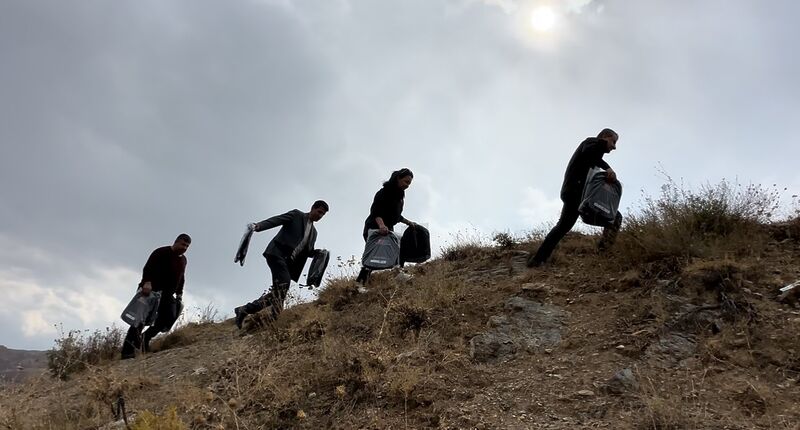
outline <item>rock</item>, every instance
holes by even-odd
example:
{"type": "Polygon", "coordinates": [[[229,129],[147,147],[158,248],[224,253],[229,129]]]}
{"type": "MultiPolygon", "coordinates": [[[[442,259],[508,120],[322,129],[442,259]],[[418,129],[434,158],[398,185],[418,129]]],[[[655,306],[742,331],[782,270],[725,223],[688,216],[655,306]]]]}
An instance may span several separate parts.
{"type": "Polygon", "coordinates": [[[394,359],[394,361],[402,361],[413,357],[417,352],[416,350],[413,350],[398,354],[394,359]]]}
{"type": "Polygon", "coordinates": [[[521,290],[523,294],[527,297],[532,299],[536,299],[540,300],[546,298],[549,294],[549,289],[547,285],[543,283],[526,283],[521,286],[521,290]]]}
{"type": "Polygon", "coordinates": [[[633,373],[628,367],[615,373],[606,383],[603,387],[604,391],[610,394],[617,395],[621,395],[630,392],[635,392],[639,390],[639,384],[633,373]]]}
{"type": "Polygon", "coordinates": [[[590,397],[595,395],[595,393],[593,391],[589,390],[582,390],[577,392],[577,395],[584,397],[590,397]]]}
{"type": "Polygon", "coordinates": [[[505,333],[500,333],[490,332],[477,335],[470,340],[470,348],[469,352],[471,358],[479,362],[490,362],[499,360],[516,354],[517,350],[513,339],[505,333]]]}
{"type": "Polygon", "coordinates": [[[503,361],[509,359],[519,352],[526,351],[531,353],[542,352],[555,346],[561,342],[561,333],[567,313],[557,306],[543,304],[520,297],[513,297],[507,301],[504,307],[505,314],[491,317],[487,324],[489,329],[485,332],[477,335],[470,340],[470,357],[479,362],[486,362],[503,361]]]}
{"type": "Polygon", "coordinates": [[[658,364],[667,367],[673,367],[678,365],[681,361],[694,355],[696,351],[697,345],[693,336],[688,335],[681,333],[670,333],[660,338],[658,342],[651,344],[645,351],[647,357],[658,364]]]}
{"type": "Polygon", "coordinates": [[[410,274],[402,271],[401,271],[395,276],[395,280],[400,283],[407,283],[411,281],[413,279],[413,275],[410,274]]]}

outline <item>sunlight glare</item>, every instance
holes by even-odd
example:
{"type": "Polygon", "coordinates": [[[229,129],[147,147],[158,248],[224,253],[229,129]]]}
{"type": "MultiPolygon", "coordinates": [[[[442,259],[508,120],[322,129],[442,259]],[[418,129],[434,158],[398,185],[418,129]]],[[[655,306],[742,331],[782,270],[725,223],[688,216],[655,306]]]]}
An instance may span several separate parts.
{"type": "Polygon", "coordinates": [[[535,31],[543,33],[548,33],[552,31],[556,24],[557,18],[555,11],[550,7],[542,6],[533,10],[531,14],[530,21],[532,27],[535,31]]]}

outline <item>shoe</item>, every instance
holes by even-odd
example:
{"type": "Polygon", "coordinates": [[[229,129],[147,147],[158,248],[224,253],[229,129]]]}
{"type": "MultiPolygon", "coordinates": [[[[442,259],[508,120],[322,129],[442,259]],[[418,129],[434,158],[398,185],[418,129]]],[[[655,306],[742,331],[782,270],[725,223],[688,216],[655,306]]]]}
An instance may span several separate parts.
{"type": "Polygon", "coordinates": [[[246,318],[247,314],[242,308],[243,307],[237,307],[234,309],[235,317],[235,323],[238,329],[242,330],[242,325],[245,318],[246,318]]]}
{"type": "Polygon", "coordinates": [[[535,256],[531,256],[527,261],[527,267],[532,268],[540,267],[545,263],[535,258],[535,256]]]}
{"type": "Polygon", "coordinates": [[[133,354],[122,354],[121,356],[121,360],[134,359],[135,357],[135,353],[133,354]]]}

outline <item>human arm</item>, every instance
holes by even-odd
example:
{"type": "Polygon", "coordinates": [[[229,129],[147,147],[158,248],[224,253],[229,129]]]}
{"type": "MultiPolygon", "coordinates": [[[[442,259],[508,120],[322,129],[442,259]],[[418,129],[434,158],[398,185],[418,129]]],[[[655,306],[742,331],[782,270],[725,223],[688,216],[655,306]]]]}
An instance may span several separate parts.
{"type": "Polygon", "coordinates": [[[185,270],[187,263],[185,256],[182,259],[182,269],[178,281],[176,288],[176,300],[182,300],[183,290],[184,292],[185,276],[185,270]]]}
{"type": "Polygon", "coordinates": [[[294,213],[296,211],[290,211],[280,215],[274,216],[263,221],[256,223],[253,228],[253,231],[258,232],[270,229],[278,226],[287,224],[295,216],[294,213]]]}
{"type": "Polygon", "coordinates": [[[149,295],[152,290],[152,280],[157,276],[156,269],[157,271],[158,260],[160,257],[160,248],[153,251],[150,255],[143,269],[142,278],[139,285],[144,295],[149,295]]]}
{"type": "Polygon", "coordinates": [[[408,227],[413,228],[417,226],[418,225],[414,222],[409,220],[404,217],[401,216],[400,222],[406,224],[408,227]]]}

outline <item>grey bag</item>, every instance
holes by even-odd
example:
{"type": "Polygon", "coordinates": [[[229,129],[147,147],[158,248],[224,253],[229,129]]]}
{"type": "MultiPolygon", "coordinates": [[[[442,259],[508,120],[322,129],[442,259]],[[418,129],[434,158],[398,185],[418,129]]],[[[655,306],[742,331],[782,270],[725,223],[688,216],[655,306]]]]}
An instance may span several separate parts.
{"type": "Polygon", "coordinates": [[[122,320],[131,326],[136,327],[143,325],[152,325],[156,320],[158,307],[161,295],[161,292],[152,292],[148,295],[143,295],[140,288],[120,316],[122,320]]]}
{"type": "Polygon", "coordinates": [[[595,167],[589,170],[583,192],[582,201],[578,210],[582,220],[587,224],[604,227],[612,225],[617,215],[619,205],[622,194],[622,185],[618,180],[608,184],[606,179],[607,175],[606,171],[595,167]]]}
{"type": "Polygon", "coordinates": [[[396,234],[390,231],[388,235],[381,235],[377,229],[372,229],[368,231],[368,236],[364,252],[362,258],[362,265],[367,268],[375,270],[388,269],[393,267],[399,265],[400,245],[400,241],[396,234]]]}

